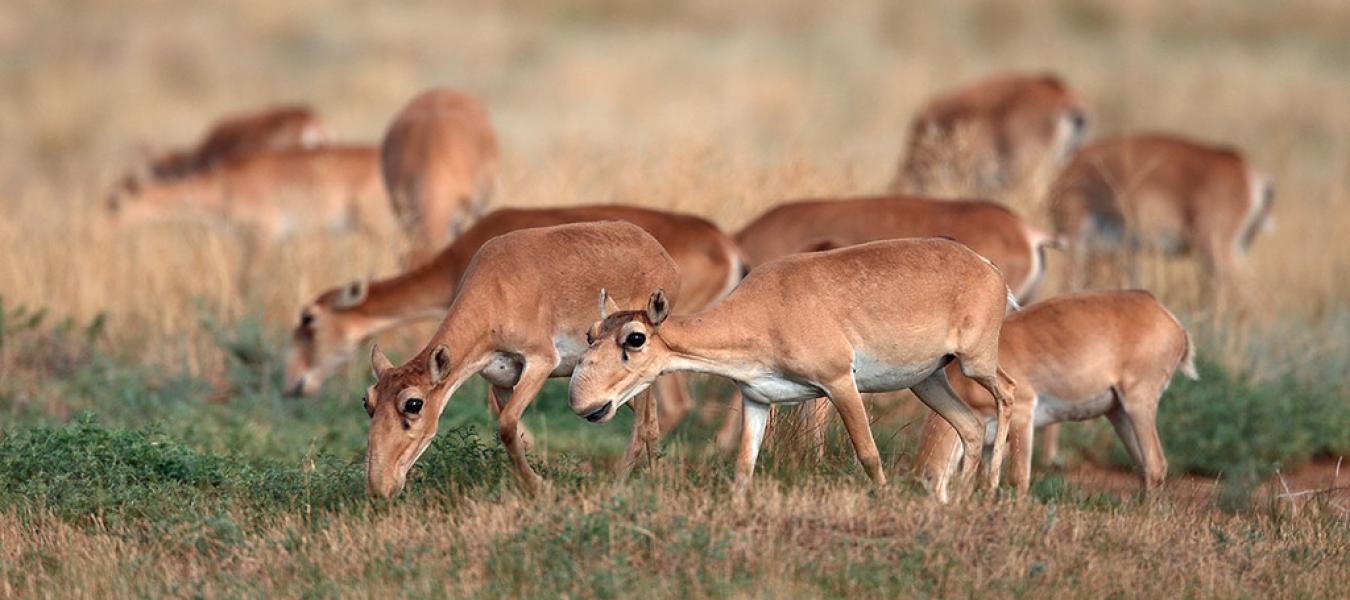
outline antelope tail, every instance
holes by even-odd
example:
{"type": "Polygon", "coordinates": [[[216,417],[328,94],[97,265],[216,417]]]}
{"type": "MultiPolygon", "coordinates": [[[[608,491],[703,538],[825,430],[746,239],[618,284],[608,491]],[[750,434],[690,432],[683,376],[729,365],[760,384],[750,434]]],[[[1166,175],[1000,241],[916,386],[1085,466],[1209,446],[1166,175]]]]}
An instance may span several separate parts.
{"type": "Polygon", "coordinates": [[[1195,364],[1195,354],[1193,341],[1188,331],[1185,335],[1186,348],[1183,354],[1179,370],[1187,377],[1193,380],[1199,380],[1199,376],[1195,364]]]}

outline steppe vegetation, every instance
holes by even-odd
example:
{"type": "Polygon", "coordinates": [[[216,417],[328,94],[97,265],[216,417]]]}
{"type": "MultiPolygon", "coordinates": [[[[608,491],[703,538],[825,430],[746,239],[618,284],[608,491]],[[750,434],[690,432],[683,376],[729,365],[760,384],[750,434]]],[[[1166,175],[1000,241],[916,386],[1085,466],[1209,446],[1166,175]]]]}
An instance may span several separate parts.
{"type": "MultiPolygon", "coordinates": [[[[1350,7],[1333,0],[1272,3],[1066,1],[629,3],[609,0],[437,3],[291,2],[145,3],[19,0],[0,9],[0,265],[0,596],[258,595],[705,596],[794,595],[1335,596],[1350,577],[1350,466],[1337,463],[1350,449],[1350,119],[1350,7]],[[104,228],[98,210],[113,181],[150,147],[188,143],[215,115],[271,102],[306,101],[321,109],[340,139],[374,142],[402,102],[429,84],[452,84],[477,94],[489,106],[503,150],[498,206],[622,202],[700,213],[733,230],[779,199],[879,191],[891,180],[911,111],[932,92],[1001,70],[1054,70],[1075,86],[1091,108],[1095,135],[1147,128],[1175,131],[1239,146],[1277,182],[1276,229],[1254,243],[1249,281],[1218,295],[1183,261],[1153,260],[1145,281],[1191,330],[1199,347],[1201,380],[1177,380],[1162,401],[1160,430],[1174,477],[1159,497],[1141,501],[1117,481],[1128,462],[1104,423],[1065,428],[1070,464],[1065,472],[1038,471],[1031,499],[974,497],[945,507],[932,502],[907,474],[920,414],[913,399],[877,398],[871,409],[893,484],[875,493],[838,434],[821,462],[793,447],[794,431],[786,420],[774,432],[748,505],[729,502],[730,461],[709,446],[727,388],[700,381],[705,409],[674,433],[659,462],[620,485],[611,474],[632,419],[596,427],[570,414],[561,382],[552,382],[525,420],[540,441],[533,459],[552,487],[538,500],[521,494],[489,425],[480,381],[461,391],[402,499],[380,504],[365,498],[361,470],[367,422],[358,402],[369,371],[360,360],[311,400],[281,398],[281,354],[298,306],[328,285],[394,269],[401,243],[353,236],[293,239],[246,279],[238,278],[242,244],[229,232],[201,222],[128,231],[104,228]]],[[[382,339],[396,362],[422,346],[428,325],[382,339]]],[[[1038,188],[1033,184],[1005,200],[1043,224],[1038,188]]]]}

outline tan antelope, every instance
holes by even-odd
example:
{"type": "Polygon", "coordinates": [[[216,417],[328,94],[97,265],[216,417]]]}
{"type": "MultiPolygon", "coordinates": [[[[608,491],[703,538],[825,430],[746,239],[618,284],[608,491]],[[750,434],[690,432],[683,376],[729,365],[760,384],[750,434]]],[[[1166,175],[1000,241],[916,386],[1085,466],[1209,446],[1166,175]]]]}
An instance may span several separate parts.
{"type": "Polygon", "coordinates": [[[136,184],[113,195],[107,203],[108,214],[117,224],[128,225],[170,220],[188,216],[204,217],[235,226],[261,246],[306,230],[345,230],[362,229],[385,237],[395,229],[379,176],[378,151],[372,147],[328,145],[314,148],[262,152],[220,164],[208,170],[174,179],[136,184]]]}
{"type": "Polygon", "coordinates": [[[406,263],[412,265],[429,257],[485,210],[495,184],[498,159],[497,142],[486,110],[473,98],[448,88],[435,88],[418,95],[398,113],[385,134],[381,150],[384,179],[394,211],[413,244],[406,263]]]}
{"type": "Polygon", "coordinates": [[[968,246],[989,260],[1002,271],[1006,281],[1021,301],[1032,296],[1045,271],[1044,248],[1058,246],[1057,238],[1031,225],[1004,206],[982,200],[939,200],[917,196],[893,195],[835,199],[808,199],[781,204],[767,211],[735,235],[750,267],[804,250],[825,249],[887,239],[940,236],[954,239],[968,246]]]}
{"type": "MultiPolygon", "coordinates": [[[[593,321],[596,294],[608,292],[613,301],[636,306],[652,288],[680,286],[676,264],[649,233],[627,222],[569,224],[509,232],[485,242],[467,266],[458,291],[437,332],[421,352],[397,368],[374,346],[371,364],[377,380],[363,400],[371,419],[366,464],[370,492],[388,498],[402,490],[408,471],[435,436],[438,420],[452,394],[469,378],[480,373],[491,385],[490,405],[498,417],[500,437],[527,489],[537,490],[542,480],[529,466],[519,428],[520,418],[549,377],[569,377],[587,347],[588,328],[593,321]]],[[[655,422],[639,416],[629,456],[638,444],[653,442],[655,422]]]]}
{"type": "MultiPolygon", "coordinates": [[[[1066,167],[1051,189],[1050,206],[1055,229],[1071,240],[1071,280],[1077,288],[1088,285],[1088,270],[1094,254],[1145,249],[1171,254],[1196,253],[1210,271],[1223,279],[1242,274],[1246,252],[1257,233],[1270,224],[1273,196],[1272,182],[1249,165],[1240,152],[1229,148],[1208,145],[1166,134],[1145,133],[1100,140],[1081,149],[1066,167]]],[[[1127,268],[1131,281],[1137,276],[1132,259],[1127,268]]]]}
{"type": "MultiPolygon", "coordinates": [[[[909,389],[957,428],[974,460],[964,462],[963,481],[973,475],[985,434],[983,424],[949,387],[944,367],[955,358],[963,372],[1010,406],[1015,385],[997,366],[998,336],[1006,308],[1016,305],[998,269],[965,246],[943,239],[908,239],[876,242],[828,251],[790,256],[756,267],[726,299],[694,315],[672,317],[663,291],[655,291],[644,310],[605,312],[592,328],[592,344],[574,370],[570,386],[572,411],[592,421],[605,421],[665,372],[692,371],[718,375],[735,381],[743,396],[741,442],[737,465],[737,486],[742,492],[751,478],[771,405],[829,398],[842,418],[861,464],[875,485],[884,485],[885,477],[860,393],[909,389]]],[[[990,486],[996,485],[1009,412],[1002,410],[997,421],[994,448],[986,472],[990,486]]]]}
{"type": "Polygon", "coordinates": [[[157,178],[175,178],[208,169],[216,165],[263,151],[314,147],[330,142],[331,135],[320,117],[312,108],[302,105],[282,105],[247,113],[231,115],[214,123],[200,142],[192,148],[168,153],[152,161],[150,166],[151,174],[157,178]]]}
{"type": "MultiPolygon", "coordinates": [[[[1146,290],[1076,293],[1034,303],[1006,319],[999,342],[999,364],[1016,382],[1009,435],[1009,480],[1023,494],[1029,487],[1035,429],[1066,421],[1079,421],[1107,416],[1137,467],[1143,491],[1157,487],[1166,476],[1167,464],[1155,425],[1159,400],[1177,369],[1192,379],[1196,378],[1192,340],[1177,319],[1146,290]]],[[[950,426],[930,413],[924,427],[918,452],[920,473],[937,495],[945,500],[949,475],[964,451],[950,426]]],[[[952,368],[947,371],[954,390],[987,421],[994,417],[996,406],[991,395],[952,368]]]]}
{"type": "Polygon", "coordinates": [[[996,195],[1018,187],[1039,169],[1050,166],[1067,157],[1085,137],[1087,128],[1086,112],[1080,100],[1057,76],[1046,74],[1032,76],[1022,75],[990,78],[936,97],[921,107],[911,122],[907,150],[899,165],[891,190],[921,193],[973,193],[981,195],[996,195]]]}
{"type": "MultiPolygon", "coordinates": [[[[560,208],[509,208],[496,210],[483,217],[430,261],[397,276],[368,283],[362,280],[327,290],[302,308],[286,361],[286,382],[292,396],[316,393],[323,381],[355,354],[359,346],[379,333],[416,320],[442,318],[453,300],[461,277],[477,250],[491,238],[518,229],[603,220],[623,220],[637,225],[657,239],[676,264],[682,278],[678,293],[682,313],[699,310],[730,293],[742,276],[742,262],[734,241],[709,221],[695,216],[622,205],[598,205],[560,208]]],[[[671,380],[661,390],[660,431],[669,432],[691,407],[684,387],[678,380],[671,380]]]]}

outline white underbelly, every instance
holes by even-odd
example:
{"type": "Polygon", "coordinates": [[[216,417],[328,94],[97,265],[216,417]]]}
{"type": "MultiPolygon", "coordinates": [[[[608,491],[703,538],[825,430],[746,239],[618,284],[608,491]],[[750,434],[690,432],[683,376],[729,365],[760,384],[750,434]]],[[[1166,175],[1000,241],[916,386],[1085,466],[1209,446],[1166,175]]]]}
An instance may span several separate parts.
{"type": "Polygon", "coordinates": [[[918,364],[891,364],[871,357],[863,352],[855,352],[853,364],[853,374],[856,385],[860,392],[871,393],[892,391],[909,388],[921,382],[946,363],[946,357],[940,357],[918,364]]]}
{"type": "Polygon", "coordinates": [[[1044,394],[1038,395],[1035,413],[1035,426],[1039,427],[1050,424],[1068,421],[1081,421],[1096,418],[1104,415],[1114,406],[1114,395],[1109,389],[1101,393],[1085,399],[1069,400],[1057,398],[1044,394]]]}
{"type": "Polygon", "coordinates": [[[752,379],[741,385],[742,393],[748,398],[757,402],[769,404],[782,403],[796,403],[817,398],[823,396],[823,392],[814,386],[788,379],[778,375],[764,375],[752,379]]]}

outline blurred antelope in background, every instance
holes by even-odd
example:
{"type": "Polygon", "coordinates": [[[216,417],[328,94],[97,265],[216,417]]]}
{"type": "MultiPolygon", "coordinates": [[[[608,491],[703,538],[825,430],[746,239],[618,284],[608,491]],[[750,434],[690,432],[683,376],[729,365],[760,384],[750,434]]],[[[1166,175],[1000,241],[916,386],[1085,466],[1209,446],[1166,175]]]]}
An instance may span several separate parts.
{"type": "Polygon", "coordinates": [[[203,218],[232,226],[246,236],[254,246],[266,246],[301,232],[318,230],[343,231],[362,229],[384,239],[396,229],[379,178],[378,151],[372,147],[327,145],[314,148],[262,152],[217,165],[210,169],[176,178],[134,184],[115,191],[105,206],[111,220],[121,226],[178,220],[187,217],[203,218]]]}
{"type": "Polygon", "coordinates": [[[1166,134],[1142,133],[1093,142],[1076,154],[1055,182],[1050,193],[1050,210],[1055,229],[1072,243],[1068,279],[1076,289],[1093,284],[1095,259],[1107,254],[1125,254],[1125,271],[1131,285],[1137,284],[1136,253],[1142,250],[1174,255],[1195,254],[1209,272],[1225,280],[1243,275],[1246,253],[1257,234],[1272,225],[1273,186],[1269,178],[1254,169],[1238,150],[1205,144],[1166,134]]]}
{"type": "Polygon", "coordinates": [[[952,361],[999,399],[994,443],[986,474],[990,486],[996,486],[1015,384],[997,366],[998,337],[1005,311],[1016,303],[997,269],[966,246],[944,239],[910,239],[876,242],[829,251],[793,255],[756,267],[726,299],[690,316],[672,316],[663,290],[653,293],[645,310],[600,313],[589,347],[575,369],[570,385],[571,404],[575,413],[597,423],[610,419],[618,408],[642,392],[661,374],[682,371],[704,372],[732,379],[741,390],[743,419],[736,474],[739,491],[750,481],[772,404],[804,402],[827,396],[840,414],[861,464],[875,485],[884,485],[885,476],[860,393],[909,389],[958,430],[971,458],[962,465],[963,482],[973,475],[985,437],[983,424],[950,388],[943,368],[952,361]]]}
{"type": "Polygon", "coordinates": [[[151,161],[150,171],[154,178],[175,178],[208,169],[216,165],[263,151],[314,147],[331,142],[331,134],[318,114],[310,107],[302,105],[281,105],[250,112],[231,115],[216,121],[197,145],[187,149],[168,152],[151,161]]]}
{"type": "MultiPolygon", "coordinates": [[[[1177,369],[1191,379],[1197,379],[1192,340],[1178,320],[1147,291],[1132,290],[1070,294],[1035,303],[1006,318],[999,341],[999,365],[1017,384],[1012,406],[1009,439],[1009,480],[1023,494],[1029,489],[1034,429],[1066,421],[1079,421],[1107,416],[1137,467],[1143,491],[1158,487],[1166,476],[1167,462],[1155,427],[1159,400],[1177,369]]],[[[932,490],[945,502],[949,476],[965,452],[954,429],[931,412],[925,422],[918,451],[919,471],[932,490]]],[[[988,392],[953,368],[947,370],[953,389],[988,423],[994,418],[997,406],[988,392]]]]}
{"type": "Polygon", "coordinates": [[[797,252],[827,249],[880,240],[917,237],[949,237],[970,247],[1001,270],[1006,282],[1021,301],[1033,295],[1045,271],[1044,248],[1059,246],[1057,238],[1031,225],[1004,206],[981,200],[940,200],[916,196],[895,195],[838,199],[815,199],[794,201],[775,206],[736,233],[736,240],[751,267],[797,252]]]}
{"type": "MultiPolygon", "coordinates": [[[[620,306],[637,306],[652,288],[680,288],[677,266],[652,236],[631,223],[605,222],[571,224],[514,231],[485,242],[469,263],[454,299],[441,325],[423,350],[397,368],[375,346],[372,350],[372,368],[377,379],[363,400],[371,419],[366,462],[369,491],[390,498],[404,488],[407,472],[435,437],[439,417],[452,395],[466,379],[480,373],[491,385],[490,408],[498,418],[500,438],[527,489],[537,491],[543,480],[528,465],[520,418],[550,377],[569,377],[590,343],[588,331],[596,313],[596,294],[620,306]]],[[[654,443],[656,435],[655,413],[645,398],[634,404],[639,414],[624,465],[628,465],[640,445],[654,443]]]]}
{"type": "Polygon", "coordinates": [[[454,236],[465,230],[486,208],[496,182],[498,158],[497,142],[486,110],[474,99],[450,88],[435,88],[418,95],[395,116],[383,139],[381,157],[384,179],[394,211],[412,244],[405,265],[412,266],[430,257],[454,236]]]}
{"type": "Polygon", "coordinates": [[[1088,122],[1084,105],[1061,79],[1053,74],[989,78],[939,96],[924,104],[911,121],[907,148],[897,170],[891,191],[949,195],[953,194],[987,196],[1001,199],[1003,194],[1022,185],[1039,170],[1054,166],[1071,154],[1086,136],[1088,122]]]}

